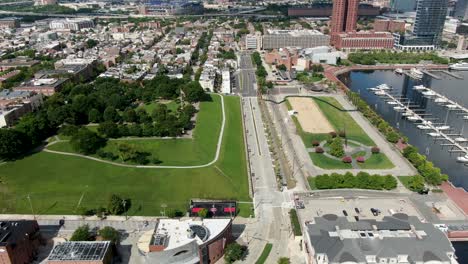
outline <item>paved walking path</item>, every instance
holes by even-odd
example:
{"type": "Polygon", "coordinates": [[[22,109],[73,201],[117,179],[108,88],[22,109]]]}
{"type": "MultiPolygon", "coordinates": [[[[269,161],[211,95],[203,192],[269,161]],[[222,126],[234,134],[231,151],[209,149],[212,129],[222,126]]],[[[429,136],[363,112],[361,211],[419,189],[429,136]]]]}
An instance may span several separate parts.
{"type": "Polygon", "coordinates": [[[221,95],[217,95],[221,97],[222,113],[222,122],[221,129],[219,134],[215,156],[213,160],[208,163],[200,165],[186,166],[175,166],[153,165],[134,165],[126,164],[105,160],[98,158],[80,154],[51,150],[47,148],[47,147],[62,141],[55,141],[47,145],[44,149],[45,153],[46,152],[63,155],[79,157],[88,159],[108,164],[123,167],[135,168],[150,169],[158,168],[165,169],[190,169],[208,167],[214,164],[218,161],[220,153],[224,132],[226,119],[224,101],[224,97],[221,95]]]}

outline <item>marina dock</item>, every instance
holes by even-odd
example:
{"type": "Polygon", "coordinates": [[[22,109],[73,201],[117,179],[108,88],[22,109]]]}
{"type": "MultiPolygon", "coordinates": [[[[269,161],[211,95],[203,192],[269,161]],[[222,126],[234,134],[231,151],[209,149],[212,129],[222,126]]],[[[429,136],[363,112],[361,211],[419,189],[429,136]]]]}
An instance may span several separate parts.
{"type": "MultiPolygon", "coordinates": [[[[442,144],[445,146],[449,146],[453,147],[447,151],[453,153],[464,153],[464,155],[468,155],[468,148],[461,144],[467,141],[460,142],[448,135],[453,135],[453,133],[445,133],[444,131],[450,130],[448,126],[445,127],[427,120],[429,118],[424,118],[425,114],[419,114],[409,106],[409,102],[403,103],[399,98],[394,96],[387,89],[378,88],[371,88],[375,91],[374,93],[379,96],[388,98],[395,110],[403,113],[406,118],[412,122],[416,122],[420,121],[418,128],[424,131],[430,131],[428,134],[436,140],[442,140],[448,142],[442,144]]],[[[424,87],[424,89],[416,89],[422,93],[431,91],[430,93],[432,98],[443,98],[446,106],[451,105],[448,110],[464,112],[468,116],[468,109],[438,93],[428,88],[424,87]]]]}

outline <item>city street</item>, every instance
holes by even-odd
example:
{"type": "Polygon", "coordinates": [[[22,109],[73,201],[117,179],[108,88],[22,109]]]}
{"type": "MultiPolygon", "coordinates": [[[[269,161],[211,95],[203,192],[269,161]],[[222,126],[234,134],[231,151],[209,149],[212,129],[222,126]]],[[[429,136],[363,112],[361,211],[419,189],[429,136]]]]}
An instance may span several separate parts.
{"type": "Polygon", "coordinates": [[[257,95],[256,83],[255,70],[249,53],[241,53],[239,63],[239,74],[236,76],[237,80],[237,85],[241,91],[241,95],[245,97],[252,97],[257,95]]]}

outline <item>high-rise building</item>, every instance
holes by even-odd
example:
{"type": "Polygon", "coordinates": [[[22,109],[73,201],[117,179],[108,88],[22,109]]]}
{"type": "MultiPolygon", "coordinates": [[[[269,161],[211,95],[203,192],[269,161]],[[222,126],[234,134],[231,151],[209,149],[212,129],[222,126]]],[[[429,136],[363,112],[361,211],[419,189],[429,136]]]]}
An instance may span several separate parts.
{"type": "Polygon", "coordinates": [[[468,20],[468,0],[458,0],[456,5],[455,12],[455,17],[459,18],[463,20],[468,20]]]}
{"type": "Polygon", "coordinates": [[[448,0],[418,0],[417,5],[417,10],[413,33],[413,35],[419,39],[427,44],[438,45],[440,41],[442,34],[447,13],[447,8],[448,0]]]}
{"type": "Polygon", "coordinates": [[[354,31],[356,30],[358,11],[359,0],[334,0],[333,3],[332,15],[331,24],[331,31],[332,35],[338,33],[354,31]]]}
{"type": "Polygon", "coordinates": [[[399,12],[411,12],[415,10],[416,8],[416,0],[391,0],[390,3],[390,8],[392,11],[399,12]]]}

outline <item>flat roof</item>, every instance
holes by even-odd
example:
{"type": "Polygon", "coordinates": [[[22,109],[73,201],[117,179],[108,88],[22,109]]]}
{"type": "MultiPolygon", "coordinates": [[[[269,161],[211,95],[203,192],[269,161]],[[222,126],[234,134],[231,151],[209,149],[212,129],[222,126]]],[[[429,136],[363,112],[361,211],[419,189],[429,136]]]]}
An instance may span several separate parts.
{"type": "Polygon", "coordinates": [[[307,36],[311,36],[322,35],[324,34],[317,30],[286,30],[274,29],[271,29],[267,30],[268,35],[289,35],[293,37],[307,36]]]}
{"type": "Polygon", "coordinates": [[[90,261],[103,260],[110,246],[110,241],[79,241],[74,242],[69,240],[68,242],[58,243],[53,249],[48,257],[48,261],[90,261]]]}
{"type": "Polygon", "coordinates": [[[39,230],[36,220],[28,220],[8,221],[4,221],[0,220],[0,246],[4,246],[11,243],[12,244],[16,243],[18,240],[22,240],[24,237],[34,233],[39,230]]]}

